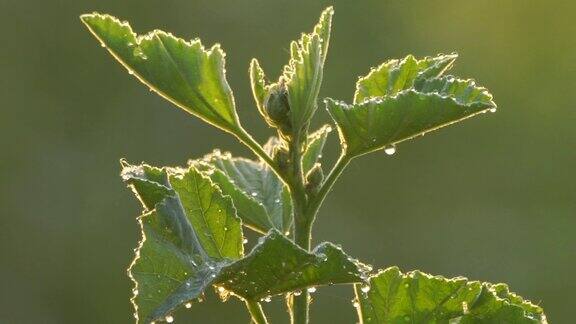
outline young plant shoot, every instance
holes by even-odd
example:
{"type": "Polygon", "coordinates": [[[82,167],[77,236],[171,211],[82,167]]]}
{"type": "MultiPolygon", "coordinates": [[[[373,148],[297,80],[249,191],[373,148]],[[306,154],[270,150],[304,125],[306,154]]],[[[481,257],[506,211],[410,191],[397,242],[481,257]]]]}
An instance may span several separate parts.
{"type": "Polygon", "coordinates": [[[312,227],[325,198],[348,164],[355,158],[377,151],[393,154],[399,144],[473,116],[497,110],[491,94],[472,80],[459,78],[448,74],[458,55],[452,54],[417,58],[413,56],[385,61],[358,80],[352,102],[318,98],[330,41],[333,8],[326,8],[311,32],[290,43],[290,58],[277,81],[268,81],[257,59],[250,61],[249,72],[255,104],[263,119],[277,133],[262,145],[243,127],[238,115],[233,93],[226,79],[225,55],[219,44],[206,49],[199,39],[187,41],[159,29],[142,35],[135,34],[129,24],[111,16],[95,13],[81,16],[82,21],[105,49],[131,74],[151,90],[185,111],[235,137],[255,154],[251,158],[241,158],[217,150],[180,167],[156,167],[145,164],[133,165],[123,160],[121,176],[142,204],[143,212],[137,219],[142,235],[128,273],[134,284],[132,301],[136,323],[173,322],[176,308],[198,307],[207,289],[214,289],[224,301],[232,296],[243,300],[253,323],[269,323],[261,303],[281,295],[285,299],[292,324],[309,324],[310,294],[321,286],[337,284],[348,285],[360,323],[547,323],[542,309],[509,291],[506,285],[472,281],[462,277],[449,279],[416,271],[404,273],[395,267],[376,271],[345,253],[340,247],[328,242],[312,245],[312,227]],[[310,128],[312,117],[323,106],[332,118],[340,140],[341,155],[330,169],[322,162],[323,147],[333,127],[326,125],[316,130],[310,128]],[[244,231],[256,231],[261,237],[250,251],[244,250],[244,231]]]}

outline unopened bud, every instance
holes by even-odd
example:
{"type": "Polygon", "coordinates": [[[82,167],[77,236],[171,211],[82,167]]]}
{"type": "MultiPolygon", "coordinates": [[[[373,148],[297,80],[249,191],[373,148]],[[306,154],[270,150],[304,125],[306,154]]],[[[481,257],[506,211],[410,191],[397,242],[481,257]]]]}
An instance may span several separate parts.
{"type": "Polygon", "coordinates": [[[312,168],[306,175],[306,190],[310,193],[317,193],[321,186],[324,180],[324,176],[322,168],[320,163],[316,163],[312,168]]]}
{"type": "Polygon", "coordinates": [[[267,116],[269,120],[268,121],[271,125],[278,128],[283,133],[288,134],[291,129],[291,124],[289,115],[290,109],[287,90],[285,89],[284,85],[280,84],[271,88],[264,102],[265,110],[267,116]]]}
{"type": "Polygon", "coordinates": [[[282,146],[277,146],[274,151],[273,156],[273,158],[280,170],[286,171],[288,169],[290,157],[287,149],[282,146]]]}

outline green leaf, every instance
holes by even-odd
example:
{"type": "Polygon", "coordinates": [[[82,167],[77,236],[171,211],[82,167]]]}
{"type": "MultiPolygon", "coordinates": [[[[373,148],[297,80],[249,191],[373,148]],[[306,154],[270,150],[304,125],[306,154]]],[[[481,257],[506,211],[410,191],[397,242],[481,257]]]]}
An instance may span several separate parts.
{"type": "Polygon", "coordinates": [[[349,157],[353,157],[391,146],[401,142],[490,110],[494,110],[496,106],[486,88],[477,87],[472,81],[465,81],[448,78],[425,81],[417,90],[411,89],[400,92],[394,96],[369,99],[361,103],[350,105],[330,99],[326,99],[327,109],[337,124],[340,138],[346,153],[349,157]]]}
{"type": "Polygon", "coordinates": [[[235,210],[229,197],[223,196],[219,189],[207,178],[194,168],[184,169],[168,168],[158,169],[147,165],[133,166],[123,162],[122,178],[130,185],[147,212],[138,219],[142,232],[142,239],[136,251],[135,259],[129,269],[129,274],[136,284],[132,300],[136,310],[135,315],[139,321],[148,322],[163,318],[179,305],[199,297],[205,288],[209,286],[215,276],[213,269],[243,257],[243,238],[240,221],[236,216],[235,210]]]}
{"type": "Polygon", "coordinates": [[[258,109],[261,115],[266,119],[268,119],[268,115],[265,110],[264,103],[269,90],[269,85],[267,85],[265,78],[265,74],[259,64],[258,59],[252,59],[249,70],[250,75],[251,87],[254,99],[258,109]]]}
{"type": "Polygon", "coordinates": [[[235,294],[251,300],[258,300],[265,297],[305,289],[306,287],[360,282],[364,282],[365,274],[369,267],[349,257],[338,247],[330,243],[322,243],[310,253],[297,246],[282,234],[272,230],[266,237],[262,237],[258,245],[243,259],[223,268],[218,276],[218,285],[235,294]]]}
{"type": "Polygon", "coordinates": [[[147,323],[167,317],[176,307],[202,297],[204,290],[211,286],[222,287],[217,290],[224,296],[229,292],[244,299],[256,300],[270,296],[322,285],[362,282],[368,267],[345,255],[339,248],[329,243],[323,243],[310,253],[300,248],[279,232],[274,230],[260,240],[251,253],[244,258],[242,243],[243,237],[236,211],[229,197],[222,194],[217,186],[194,167],[186,168],[156,168],[146,165],[134,166],[123,161],[122,177],[130,185],[145,209],[145,214],[138,219],[142,232],[142,239],[128,273],[136,284],[132,301],[135,307],[137,321],[147,323]]]}
{"type": "Polygon", "coordinates": [[[240,125],[236,111],[233,95],[225,76],[225,55],[218,44],[207,50],[203,46],[198,38],[188,42],[158,29],[140,37],[135,34],[128,23],[122,22],[111,16],[94,13],[82,15],[81,19],[92,33],[124,67],[152,90],[179,107],[213,125],[231,133],[238,133],[240,125]]]}
{"type": "Polygon", "coordinates": [[[323,67],[327,53],[330,38],[331,22],[333,14],[333,10],[330,6],[322,14],[318,23],[311,34],[304,34],[298,42],[291,42],[291,58],[289,64],[285,67],[284,72],[282,77],[288,90],[292,123],[293,127],[302,127],[309,121],[317,108],[317,99],[322,81],[323,73],[323,67]]]}
{"type": "MultiPolygon", "coordinates": [[[[133,166],[124,162],[122,177],[132,188],[137,197],[142,203],[146,211],[154,210],[162,216],[167,215],[183,224],[178,224],[171,230],[188,232],[191,227],[195,229],[195,241],[198,245],[196,248],[205,259],[215,260],[236,259],[243,255],[241,221],[236,216],[236,211],[231,199],[223,195],[220,189],[208,178],[204,176],[194,166],[187,169],[177,168],[159,169],[144,164],[140,166],[133,166]],[[173,216],[176,212],[179,216],[173,216]]],[[[179,235],[187,235],[189,234],[175,233],[179,235]]]]}
{"type": "Polygon", "coordinates": [[[325,125],[308,136],[307,145],[304,152],[302,156],[302,167],[304,175],[309,172],[312,168],[320,159],[322,156],[323,150],[328,134],[332,131],[332,127],[329,125],[325,125]]]}
{"type": "Polygon", "coordinates": [[[413,56],[409,55],[401,60],[389,60],[373,70],[367,75],[359,79],[356,84],[356,91],[354,97],[354,103],[359,103],[370,98],[389,96],[393,96],[404,90],[412,88],[414,83],[418,79],[425,79],[438,77],[451,68],[458,55],[454,53],[449,55],[440,54],[434,57],[428,57],[418,60],[413,56]]]}
{"type": "Polygon", "coordinates": [[[298,131],[306,127],[317,108],[317,100],[323,77],[323,68],[329,45],[332,17],[334,12],[332,7],[328,7],[323,12],[312,33],[302,35],[298,41],[292,41],[290,47],[291,57],[288,64],[284,67],[282,75],[275,84],[267,84],[264,72],[256,59],[252,60],[249,68],[252,91],[257,107],[270,126],[277,127],[268,115],[264,106],[267,97],[272,89],[278,87],[287,89],[290,109],[290,125],[298,131]]]}
{"type": "Polygon", "coordinates": [[[287,190],[282,182],[265,162],[240,158],[234,158],[228,153],[221,153],[217,150],[200,160],[190,161],[193,165],[198,164],[205,172],[220,188],[224,193],[231,196],[238,211],[239,217],[251,228],[265,234],[269,229],[274,228],[284,233],[289,231],[292,221],[292,210],[287,190]]]}
{"type": "Polygon", "coordinates": [[[439,276],[431,276],[418,271],[410,272],[406,274],[401,273],[396,266],[382,271],[369,279],[370,286],[355,285],[356,299],[355,303],[361,323],[384,323],[388,324],[403,323],[535,323],[546,323],[546,318],[541,308],[508,291],[507,285],[501,284],[496,285],[474,281],[470,281],[465,278],[460,277],[449,279],[439,276]]]}

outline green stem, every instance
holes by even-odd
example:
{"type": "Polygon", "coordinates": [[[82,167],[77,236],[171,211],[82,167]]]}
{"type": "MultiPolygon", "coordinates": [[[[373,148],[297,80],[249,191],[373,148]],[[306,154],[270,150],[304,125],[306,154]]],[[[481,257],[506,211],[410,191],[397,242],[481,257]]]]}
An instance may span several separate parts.
{"type": "MultiPolygon", "coordinates": [[[[293,294],[291,296],[292,300],[289,303],[291,311],[291,324],[307,324],[309,321],[309,294],[307,290],[304,290],[301,294],[297,296],[293,294]]],[[[295,226],[294,239],[296,244],[308,251],[311,247],[311,237],[312,223],[307,220],[300,222],[295,222],[295,226]]],[[[302,216],[306,216],[304,213],[302,216]]]]}
{"type": "Polygon", "coordinates": [[[268,324],[268,322],[261,306],[259,303],[251,300],[245,300],[246,306],[251,316],[252,322],[255,324],[268,324]]]}
{"type": "Polygon", "coordinates": [[[351,159],[343,152],[338,159],[330,173],[324,182],[321,188],[317,194],[311,199],[307,207],[306,214],[308,214],[311,219],[312,217],[312,223],[316,215],[324,200],[332,188],[334,184],[348,164],[350,163],[351,159]]]}
{"type": "Polygon", "coordinates": [[[272,159],[264,150],[257,141],[253,139],[251,135],[243,129],[241,127],[234,135],[238,138],[240,142],[247,146],[250,150],[265,162],[283,182],[287,185],[289,185],[289,182],[285,175],[280,170],[277,165],[272,159]]]}

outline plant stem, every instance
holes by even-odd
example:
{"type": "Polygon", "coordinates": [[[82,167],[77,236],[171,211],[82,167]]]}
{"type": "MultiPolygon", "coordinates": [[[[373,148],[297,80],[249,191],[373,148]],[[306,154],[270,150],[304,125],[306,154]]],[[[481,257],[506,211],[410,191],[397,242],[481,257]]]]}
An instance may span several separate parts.
{"type": "Polygon", "coordinates": [[[251,300],[245,300],[246,306],[251,316],[252,322],[255,324],[267,324],[268,322],[261,306],[259,303],[251,300]]]}
{"type": "Polygon", "coordinates": [[[330,191],[336,181],[342,173],[351,160],[343,151],[339,158],[317,194],[309,201],[306,212],[313,221],[318,211],[327,195],[330,191]]]}
{"type": "Polygon", "coordinates": [[[240,142],[247,146],[250,150],[265,162],[284,183],[289,186],[289,182],[285,175],[281,172],[277,165],[272,159],[264,150],[256,140],[254,140],[250,134],[242,128],[237,132],[233,134],[238,138],[240,142]]]}
{"type": "MultiPolygon", "coordinates": [[[[301,294],[297,296],[293,294],[291,296],[292,300],[290,302],[289,300],[291,312],[291,324],[307,324],[309,321],[309,294],[307,290],[304,290],[301,294]]],[[[311,235],[312,223],[305,219],[298,223],[295,219],[294,234],[294,239],[295,243],[309,252],[311,245],[311,235]]],[[[306,217],[306,215],[302,213],[301,219],[306,217]]]]}

